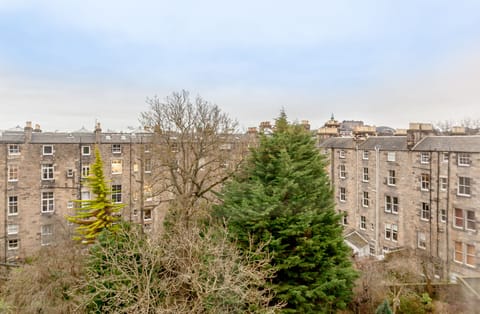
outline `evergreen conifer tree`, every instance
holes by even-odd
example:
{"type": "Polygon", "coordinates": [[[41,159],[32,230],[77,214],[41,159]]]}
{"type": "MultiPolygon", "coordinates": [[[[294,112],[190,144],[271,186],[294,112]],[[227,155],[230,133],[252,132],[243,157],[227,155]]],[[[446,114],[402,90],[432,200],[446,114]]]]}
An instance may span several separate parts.
{"type": "Polygon", "coordinates": [[[95,161],[92,166],[90,175],[84,179],[86,185],[90,190],[94,197],[90,200],[76,200],[76,214],[72,216],[67,217],[67,220],[78,225],[76,228],[76,234],[73,239],[81,242],[85,244],[93,243],[100,232],[105,229],[113,231],[117,228],[115,224],[120,218],[115,215],[124,206],[121,204],[114,204],[111,198],[111,190],[107,186],[103,170],[103,162],[98,147],[95,150],[95,161]]]}
{"type": "Polygon", "coordinates": [[[389,305],[388,300],[384,300],[384,302],[378,306],[375,312],[375,314],[392,314],[392,311],[389,305]]]}
{"type": "Polygon", "coordinates": [[[339,308],[345,308],[351,297],[353,285],[357,275],[352,267],[349,248],[344,244],[340,222],[341,216],[335,213],[333,193],[325,169],[326,163],[316,147],[311,135],[302,126],[289,124],[283,110],[276,122],[275,129],[272,135],[262,135],[259,146],[252,150],[252,154],[243,171],[231,182],[227,184],[223,192],[223,204],[216,208],[216,215],[226,219],[233,234],[244,250],[249,250],[252,244],[268,243],[267,248],[274,255],[271,264],[276,269],[276,276],[272,281],[272,287],[278,299],[288,302],[284,312],[299,313],[312,313],[333,312],[339,308]]]}

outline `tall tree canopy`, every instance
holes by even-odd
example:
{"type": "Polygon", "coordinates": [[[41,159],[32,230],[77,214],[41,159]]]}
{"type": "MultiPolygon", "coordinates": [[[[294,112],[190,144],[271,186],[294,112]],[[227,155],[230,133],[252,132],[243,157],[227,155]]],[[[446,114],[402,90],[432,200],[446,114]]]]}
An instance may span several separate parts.
{"type": "Polygon", "coordinates": [[[288,303],[284,311],[288,312],[317,313],[334,311],[338,308],[344,308],[350,299],[356,274],[352,267],[349,257],[349,250],[343,241],[339,215],[335,213],[333,193],[325,169],[325,160],[316,148],[311,136],[302,126],[289,124],[283,111],[276,121],[275,129],[272,135],[262,135],[259,146],[253,150],[251,156],[243,170],[233,181],[226,185],[223,195],[223,204],[216,209],[216,214],[227,219],[230,228],[244,250],[248,250],[252,243],[268,243],[267,247],[273,255],[271,265],[276,269],[276,276],[272,281],[272,286],[278,298],[288,303]]]}
{"type": "Polygon", "coordinates": [[[151,179],[149,177],[151,192],[160,201],[177,204],[183,210],[186,217],[191,216],[191,211],[200,202],[210,202],[216,200],[215,194],[236,169],[247,151],[247,145],[236,132],[237,123],[217,106],[205,100],[199,96],[192,98],[188,92],[184,90],[180,92],[174,92],[163,100],[155,97],[147,101],[150,106],[150,110],[141,114],[141,123],[148,130],[152,131],[152,144],[153,153],[150,162],[152,169],[151,179]]]}
{"type": "Polygon", "coordinates": [[[77,200],[77,205],[75,215],[67,217],[67,220],[78,225],[76,229],[76,235],[74,239],[86,244],[94,242],[100,232],[105,229],[115,230],[116,226],[115,224],[119,219],[118,213],[123,206],[122,204],[114,204],[111,198],[111,191],[106,182],[103,170],[103,162],[98,147],[95,150],[95,161],[92,166],[90,175],[85,180],[85,184],[93,195],[93,198],[89,200],[77,200]]]}

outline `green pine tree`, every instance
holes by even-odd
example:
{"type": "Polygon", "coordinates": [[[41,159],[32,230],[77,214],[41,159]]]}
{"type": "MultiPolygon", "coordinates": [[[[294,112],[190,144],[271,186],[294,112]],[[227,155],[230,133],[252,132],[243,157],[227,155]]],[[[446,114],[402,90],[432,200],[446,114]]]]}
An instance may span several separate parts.
{"type": "Polygon", "coordinates": [[[384,300],[384,302],[378,306],[375,312],[375,314],[392,314],[392,311],[389,305],[388,300],[384,300]]]}
{"type": "Polygon", "coordinates": [[[67,220],[78,225],[76,228],[76,234],[73,239],[86,244],[93,243],[101,231],[105,229],[113,231],[118,227],[114,224],[120,219],[117,214],[123,206],[122,204],[116,204],[112,202],[111,195],[111,191],[107,186],[103,170],[103,163],[98,147],[95,150],[95,161],[92,166],[90,175],[84,179],[86,185],[94,196],[91,200],[76,200],[77,206],[75,215],[67,217],[67,220]]]}
{"type": "Polygon", "coordinates": [[[242,173],[226,186],[223,192],[223,204],[216,208],[216,214],[222,218],[226,218],[232,232],[243,249],[248,250],[252,244],[267,243],[268,250],[273,253],[272,265],[276,270],[276,276],[271,283],[278,299],[288,302],[284,311],[295,313],[312,313],[333,312],[339,308],[345,308],[352,295],[352,287],[357,276],[349,259],[350,251],[343,241],[340,217],[334,210],[334,198],[325,169],[326,164],[323,157],[316,148],[311,135],[298,125],[289,125],[284,111],[276,121],[275,130],[272,135],[263,135],[257,148],[253,150],[251,156],[242,173]]]}

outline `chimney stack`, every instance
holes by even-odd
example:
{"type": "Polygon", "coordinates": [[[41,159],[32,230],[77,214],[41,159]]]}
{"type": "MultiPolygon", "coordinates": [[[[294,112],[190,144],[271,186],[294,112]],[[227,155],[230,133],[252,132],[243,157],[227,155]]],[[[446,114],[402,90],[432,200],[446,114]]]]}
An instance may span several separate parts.
{"type": "Polygon", "coordinates": [[[32,135],[32,130],[33,132],[32,126],[32,122],[27,120],[26,125],[24,128],[25,138],[25,142],[27,143],[31,141],[32,135]]]}
{"type": "Polygon", "coordinates": [[[100,122],[96,122],[95,127],[95,132],[94,130],[96,141],[96,143],[100,143],[101,141],[101,133],[102,131],[100,122]]]}

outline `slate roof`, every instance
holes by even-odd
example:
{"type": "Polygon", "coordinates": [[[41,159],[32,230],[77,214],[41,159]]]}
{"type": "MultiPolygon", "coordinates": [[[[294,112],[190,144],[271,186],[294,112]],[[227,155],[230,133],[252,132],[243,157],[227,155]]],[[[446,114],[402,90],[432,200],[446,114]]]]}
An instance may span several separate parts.
{"type": "Polygon", "coordinates": [[[327,139],[323,142],[319,144],[320,149],[321,148],[334,148],[347,149],[351,149],[355,148],[355,142],[353,138],[349,137],[333,137],[327,139]]]}
{"type": "Polygon", "coordinates": [[[24,141],[24,132],[17,132],[7,131],[3,131],[1,132],[0,133],[0,142],[3,143],[23,143],[24,141]]]}
{"type": "Polygon", "coordinates": [[[354,231],[345,236],[345,241],[347,241],[354,246],[360,250],[361,249],[369,245],[367,240],[362,237],[357,231],[354,231]]]}
{"type": "Polygon", "coordinates": [[[408,150],[407,147],[407,140],[406,136],[376,136],[374,137],[370,137],[365,140],[360,146],[359,144],[359,149],[364,150],[374,150],[377,146],[382,151],[404,151],[408,150]]]}
{"type": "MultiPolygon", "coordinates": [[[[88,133],[84,132],[32,132],[32,135],[30,143],[37,144],[58,144],[79,143],[92,144],[96,142],[96,135],[92,132],[88,133]]],[[[101,143],[129,143],[131,142],[136,143],[141,142],[145,138],[151,136],[151,133],[101,133],[101,143]]],[[[25,132],[9,131],[4,131],[0,133],[0,143],[25,143],[25,132]]]]}
{"type": "Polygon", "coordinates": [[[480,136],[428,136],[419,141],[412,149],[414,151],[426,151],[457,152],[480,152],[480,136]]]}
{"type": "Polygon", "coordinates": [[[32,137],[30,142],[34,144],[50,144],[73,143],[95,143],[95,136],[93,133],[89,134],[85,133],[77,133],[55,132],[33,132],[32,137]]]}

